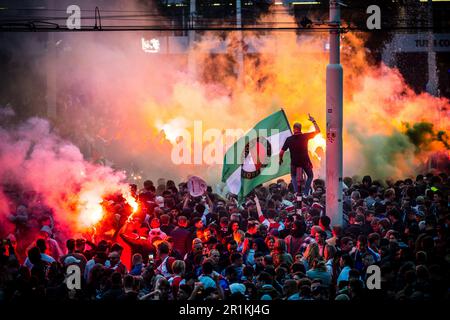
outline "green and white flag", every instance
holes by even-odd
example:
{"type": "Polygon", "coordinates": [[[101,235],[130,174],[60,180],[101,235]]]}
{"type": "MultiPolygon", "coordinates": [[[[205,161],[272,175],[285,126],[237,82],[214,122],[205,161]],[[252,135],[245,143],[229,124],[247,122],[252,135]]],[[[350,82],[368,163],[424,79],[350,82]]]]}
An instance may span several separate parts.
{"type": "Polygon", "coordinates": [[[239,196],[239,202],[256,187],[261,184],[287,174],[290,172],[290,158],[289,151],[286,151],[283,164],[279,165],[279,153],[285,141],[292,133],[286,116],[283,110],[279,110],[258,123],[250,131],[243,136],[230,147],[225,155],[221,181],[225,182],[230,192],[239,196]]]}

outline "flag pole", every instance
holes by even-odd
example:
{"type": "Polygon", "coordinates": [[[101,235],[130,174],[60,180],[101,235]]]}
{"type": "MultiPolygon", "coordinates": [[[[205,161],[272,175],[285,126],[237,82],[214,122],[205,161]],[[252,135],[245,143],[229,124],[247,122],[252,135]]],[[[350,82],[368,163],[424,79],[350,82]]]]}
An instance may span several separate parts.
{"type": "Polygon", "coordinates": [[[287,123],[291,134],[293,133],[292,130],[292,129],[286,114],[283,108],[280,108],[280,109],[282,112],[285,119],[287,123]]]}

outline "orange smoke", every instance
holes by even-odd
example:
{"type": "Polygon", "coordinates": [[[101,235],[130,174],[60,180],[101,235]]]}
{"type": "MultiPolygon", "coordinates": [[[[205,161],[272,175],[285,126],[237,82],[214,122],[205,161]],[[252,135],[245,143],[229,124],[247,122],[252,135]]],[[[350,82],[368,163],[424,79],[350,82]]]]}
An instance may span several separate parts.
{"type": "MultiPolygon", "coordinates": [[[[236,63],[234,56],[213,56],[206,51],[215,46],[219,39],[212,33],[204,36],[195,53],[198,65],[202,66],[201,73],[206,82],[182,79],[172,85],[173,90],[169,104],[155,117],[158,128],[168,127],[177,119],[183,129],[192,130],[189,126],[195,119],[202,119],[205,127],[249,129],[259,120],[280,107],[284,108],[291,122],[300,121],[307,128],[313,129],[306,117],[309,112],[317,119],[323,133],[326,129],[325,100],[326,67],[329,58],[326,49],[328,34],[307,34],[299,41],[296,34],[288,32],[274,32],[267,36],[260,36],[260,54],[246,57],[244,64],[243,86],[229,68],[230,61],[236,63]]],[[[405,130],[405,123],[411,124],[422,121],[433,123],[436,131],[449,129],[448,114],[441,110],[449,110],[450,104],[447,99],[434,97],[426,93],[416,94],[406,83],[399,71],[388,67],[383,64],[375,65],[369,62],[362,34],[347,33],[342,35],[342,62],[344,69],[344,170],[346,175],[372,174],[380,178],[399,177],[416,173],[417,168],[435,151],[443,151],[450,155],[443,143],[433,142],[428,150],[419,150],[406,138],[404,149],[393,150],[389,157],[396,160],[392,163],[383,157],[385,148],[381,142],[390,143],[389,137],[396,133],[402,134],[405,130]],[[369,162],[372,153],[381,155],[378,162],[369,162]]],[[[323,177],[323,153],[326,143],[323,135],[319,135],[308,144],[311,156],[318,160],[316,175],[323,177]]],[[[243,38],[252,39],[260,35],[247,32],[243,38]]],[[[148,109],[148,118],[155,118],[153,109],[148,109]]],[[[292,18],[285,15],[284,22],[292,18]]],[[[227,39],[234,39],[232,33],[227,39]]],[[[176,140],[169,135],[169,140],[176,140]]]]}
{"type": "MultiPolygon", "coordinates": [[[[93,123],[81,131],[94,138],[101,131],[102,142],[96,142],[97,152],[119,167],[128,168],[132,166],[143,172],[143,179],[164,177],[179,180],[190,174],[200,175],[210,183],[219,182],[221,169],[219,165],[175,165],[171,159],[172,144],[183,129],[193,133],[193,121],[203,121],[203,130],[214,129],[239,128],[247,131],[258,121],[281,107],[285,110],[291,122],[298,120],[307,128],[307,114],[311,113],[317,120],[322,132],[326,132],[325,97],[326,64],[328,64],[327,33],[304,33],[299,39],[295,32],[280,31],[263,34],[258,32],[244,32],[244,41],[257,48],[258,54],[244,54],[243,68],[244,72],[240,79],[236,76],[237,64],[238,36],[233,33],[206,32],[187,54],[169,55],[144,53],[140,48],[142,36],[149,39],[161,37],[161,33],[124,33],[104,34],[102,41],[90,34],[77,35],[82,39],[67,53],[57,58],[53,64],[64,71],[67,67],[67,61],[76,61],[70,79],[64,79],[60,85],[79,89],[81,82],[92,97],[89,116],[99,114],[88,121],[80,114],[81,123],[93,123]],[[229,45],[227,54],[210,54],[225,39],[229,45]],[[187,67],[190,60],[195,68],[187,67]],[[100,122],[103,128],[96,128],[100,122]]],[[[393,150],[388,158],[384,156],[385,144],[390,144],[390,137],[405,130],[404,123],[429,122],[435,125],[434,129],[448,131],[448,112],[450,104],[447,99],[433,97],[425,93],[416,94],[407,84],[398,70],[370,63],[364,44],[364,34],[346,33],[342,35],[342,62],[344,69],[344,171],[345,175],[372,174],[380,178],[412,174],[436,149],[447,152],[443,143],[435,143],[430,150],[419,150],[407,139],[402,142],[402,151],[393,150]],[[374,155],[380,155],[376,162],[371,161],[374,155]]],[[[319,136],[310,144],[310,152],[316,160],[316,175],[323,178],[324,140],[319,136]]],[[[284,22],[293,22],[293,17],[276,13],[276,18],[284,22]]],[[[192,141],[193,146],[203,141],[192,141]]]]}

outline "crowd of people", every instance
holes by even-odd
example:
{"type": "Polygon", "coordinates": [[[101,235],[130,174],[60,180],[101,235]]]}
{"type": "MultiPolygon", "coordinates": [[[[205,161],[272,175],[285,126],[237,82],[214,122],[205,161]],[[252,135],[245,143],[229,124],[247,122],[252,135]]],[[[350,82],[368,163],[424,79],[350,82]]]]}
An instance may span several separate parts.
{"type": "Polygon", "coordinates": [[[17,228],[1,242],[0,277],[0,301],[23,301],[28,299],[58,301],[72,300],[93,301],[184,300],[202,301],[221,300],[235,301],[256,300],[344,300],[359,301],[375,297],[388,300],[436,301],[449,298],[449,269],[450,260],[448,198],[449,177],[443,173],[438,175],[428,174],[396,181],[373,181],[369,175],[360,180],[344,178],[344,222],[340,225],[333,224],[325,204],[325,185],[323,180],[314,180],[310,194],[298,203],[292,185],[280,180],[266,186],[259,186],[240,203],[232,194],[224,198],[208,189],[202,197],[191,197],[186,183],[159,180],[157,184],[147,180],[140,192],[137,185],[129,185],[139,204],[139,211],[133,214],[119,198],[113,206],[113,222],[101,221],[107,228],[99,229],[95,239],[73,236],[62,240],[51,215],[33,222],[33,227],[39,230],[37,238],[21,245],[27,224],[25,212],[30,209],[23,200],[9,219],[17,228]],[[81,271],[81,288],[70,288],[67,268],[75,264],[81,271]],[[367,281],[371,274],[366,271],[372,265],[379,267],[381,288],[369,288],[367,281]]]}

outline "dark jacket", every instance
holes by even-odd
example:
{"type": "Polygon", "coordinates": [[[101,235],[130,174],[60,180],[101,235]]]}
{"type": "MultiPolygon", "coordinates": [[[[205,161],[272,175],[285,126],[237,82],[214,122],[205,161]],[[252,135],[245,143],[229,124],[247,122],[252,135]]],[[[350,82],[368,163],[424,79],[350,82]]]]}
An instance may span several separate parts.
{"type": "Polygon", "coordinates": [[[192,236],[190,232],[185,228],[180,227],[176,227],[170,234],[170,235],[173,239],[173,246],[176,251],[182,256],[183,256],[188,252],[189,252],[191,248],[192,236]]]}

